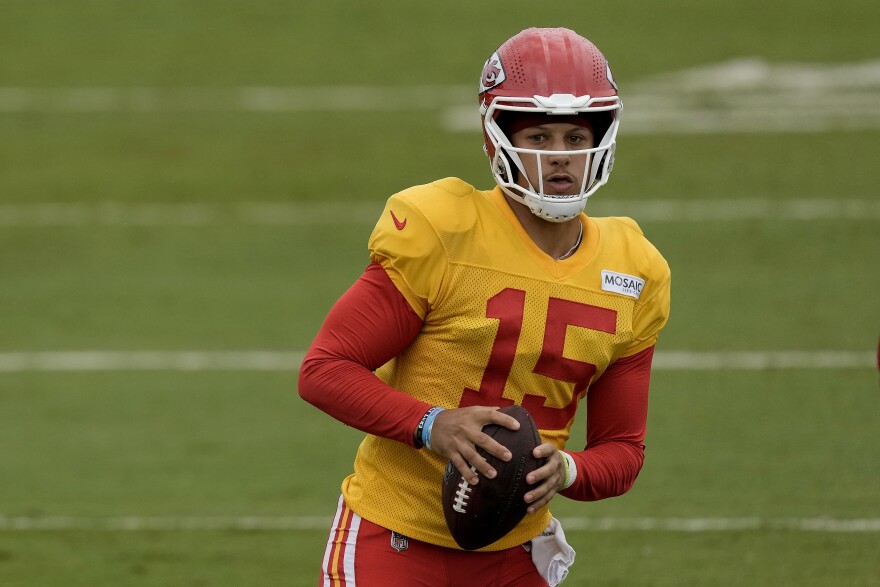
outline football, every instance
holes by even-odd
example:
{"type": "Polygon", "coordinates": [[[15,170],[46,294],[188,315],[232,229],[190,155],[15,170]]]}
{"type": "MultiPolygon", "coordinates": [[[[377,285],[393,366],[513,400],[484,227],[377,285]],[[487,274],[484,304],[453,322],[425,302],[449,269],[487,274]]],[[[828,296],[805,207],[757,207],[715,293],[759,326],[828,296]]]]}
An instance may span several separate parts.
{"type": "Polygon", "coordinates": [[[512,452],[512,460],[505,462],[489,454],[478,447],[479,451],[497,471],[497,476],[493,479],[482,477],[476,485],[468,484],[451,461],[447,463],[443,479],[442,498],[445,518],[452,537],[463,550],[475,550],[486,546],[500,539],[513,529],[526,514],[528,505],[523,499],[529,487],[525,479],[527,474],[545,464],[546,459],[536,459],[532,454],[533,449],[541,443],[539,433],[528,411],[521,406],[511,405],[499,410],[518,419],[521,427],[516,431],[492,424],[485,426],[482,430],[512,452]]]}

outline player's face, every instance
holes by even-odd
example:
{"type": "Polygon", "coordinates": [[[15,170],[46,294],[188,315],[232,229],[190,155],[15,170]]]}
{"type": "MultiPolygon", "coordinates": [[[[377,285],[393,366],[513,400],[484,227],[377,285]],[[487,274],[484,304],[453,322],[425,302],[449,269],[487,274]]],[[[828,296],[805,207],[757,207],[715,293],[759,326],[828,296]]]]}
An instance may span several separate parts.
{"type": "MultiPolygon", "coordinates": [[[[543,191],[547,194],[575,194],[580,192],[584,176],[587,169],[588,154],[569,155],[563,152],[588,149],[594,147],[594,136],[589,128],[568,123],[548,123],[523,129],[511,135],[511,142],[514,147],[544,151],[553,151],[557,153],[540,156],[540,169],[537,155],[521,154],[520,157],[532,186],[537,190],[539,185],[543,185],[543,191]]],[[[520,176],[517,182],[524,187],[528,187],[524,178],[520,176]]]]}

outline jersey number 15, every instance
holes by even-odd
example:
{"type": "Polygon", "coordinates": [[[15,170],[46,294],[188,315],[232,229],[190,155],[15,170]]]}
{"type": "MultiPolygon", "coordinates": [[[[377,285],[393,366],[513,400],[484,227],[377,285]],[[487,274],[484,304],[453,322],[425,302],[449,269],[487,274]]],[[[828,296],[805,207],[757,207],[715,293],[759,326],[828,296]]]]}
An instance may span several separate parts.
{"type": "MultiPolygon", "coordinates": [[[[571,400],[567,406],[560,408],[544,406],[545,399],[542,395],[525,394],[521,405],[530,412],[538,428],[545,429],[561,429],[574,417],[581,394],[587,387],[596,370],[595,364],[563,357],[566,332],[569,325],[615,334],[617,313],[613,310],[558,298],[549,297],[542,351],[532,371],[537,374],[574,384],[574,392],[571,400]]],[[[500,407],[513,404],[512,400],[503,397],[504,388],[514,362],[523,324],[526,292],[522,290],[506,288],[487,301],[486,316],[500,321],[487,365],[482,378],[479,390],[465,388],[459,407],[478,405],[496,405],[500,407]]]]}

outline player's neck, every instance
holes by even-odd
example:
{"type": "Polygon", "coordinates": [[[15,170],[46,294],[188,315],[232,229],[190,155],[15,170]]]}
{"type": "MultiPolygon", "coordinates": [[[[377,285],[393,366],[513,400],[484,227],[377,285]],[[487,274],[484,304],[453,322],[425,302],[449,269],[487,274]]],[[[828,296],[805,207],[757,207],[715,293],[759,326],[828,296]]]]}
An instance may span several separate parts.
{"type": "Polygon", "coordinates": [[[583,237],[583,226],[578,216],[570,221],[558,223],[544,220],[536,216],[524,205],[514,200],[505,194],[506,199],[515,215],[526,232],[538,248],[554,259],[560,260],[569,257],[575,253],[583,237]]]}

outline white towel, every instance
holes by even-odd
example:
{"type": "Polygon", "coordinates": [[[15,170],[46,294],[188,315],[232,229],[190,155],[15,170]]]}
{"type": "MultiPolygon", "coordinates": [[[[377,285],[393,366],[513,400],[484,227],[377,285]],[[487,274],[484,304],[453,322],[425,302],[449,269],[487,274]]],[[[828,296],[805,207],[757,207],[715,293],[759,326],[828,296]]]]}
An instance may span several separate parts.
{"type": "Polygon", "coordinates": [[[541,575],[551,587],[556,587],[565,579],[575,559],[575,551],[567,542],[561,525],[557,519],[552,518],[550,523],[541,535],[531,540],[531,555],[533,562],[541,575]]]}

